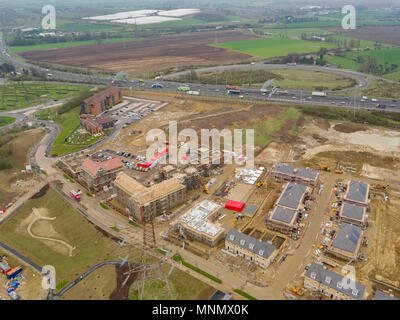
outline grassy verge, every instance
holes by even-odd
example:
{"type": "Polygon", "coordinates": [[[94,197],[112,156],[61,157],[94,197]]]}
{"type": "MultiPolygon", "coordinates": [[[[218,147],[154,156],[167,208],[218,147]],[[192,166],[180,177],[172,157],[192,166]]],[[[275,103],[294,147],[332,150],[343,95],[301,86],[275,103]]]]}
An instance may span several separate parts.
{"type": "Polygon", "coordinates": [[[238,294],[248,299],[249,300],[259,300],[254,297],[239,289],[234,289],[233,291],[238,294]]]}
{"type": "Polygon", "coordinates": [[[103,203],[101,202],[100,201],[100,205],[103,209],[108,210],[109,210],[109,207],[103,203]]]}
{"type": "Polygon", "coordinates": [[[357,123],[369,124],[397,129],[400,128],[400,113],[394,112],[384,112],[373,110],[374,111],[356,110],[357,111],[347,109],[335,108],[310,106],[304,106],[299,109],[306,115],[313,116],[333,120],[346,120],[351,121],[357,123]]]}
{"type": "Polygon", "coordinates": [[[12,117],[8,117],[4,116],[5,117],[0,117],[0,127],[1,127],[12,124],[13,123],[17,120],[16,119],[12,117]]]}
{"type": "Polygon", "coordinates": [[[222,280],[204,271],[189,263],[185,262],[179,254],[176,254],[171,258],[175,261],[183,263],[181,264],[204,276],[220,284],[222,283],[222,280]]]}

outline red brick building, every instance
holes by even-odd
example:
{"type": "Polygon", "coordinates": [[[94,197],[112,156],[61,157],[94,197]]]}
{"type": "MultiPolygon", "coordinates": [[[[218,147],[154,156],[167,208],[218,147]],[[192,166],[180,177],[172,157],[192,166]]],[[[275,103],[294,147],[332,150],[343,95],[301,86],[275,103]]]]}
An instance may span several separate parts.
{"type": "Polygon", "coordinates": [[[82,116],[81,117],[80,123],[82,127],[92,135],[99,134],[103,133],[103,130],[110,128],[114,126],[114,120],[110,117],[90,118],[86,118],[82,116]]]}
{"type": "Polygon", "coordinates": [[[89,115],[96,116],[109,109],[113,106],[120,102],[122,99],[121,89],[112,86],[100,92],[99,92],[88,98],[83,101],[81,107],[81,114],[85,114],[89,115]]]}

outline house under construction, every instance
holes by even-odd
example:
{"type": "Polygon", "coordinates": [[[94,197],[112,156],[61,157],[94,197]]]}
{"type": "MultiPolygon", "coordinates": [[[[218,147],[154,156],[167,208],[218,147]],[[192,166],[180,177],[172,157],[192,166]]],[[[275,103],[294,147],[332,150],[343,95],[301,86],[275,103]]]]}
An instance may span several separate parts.
{"type": "Polygon", "coordinates": [[[207,244],[213,247],[217,245],[224,236],[224,228],[215,222],[220,215],[223,207],[213,202],[207,200],[203,200],[178,219],[177,226],[180,233],[207,244]]]}
{"type": "Polygon", "coordinates": [[[146,222],[153,217],[155,217],[165,213],[169,210],[181,204],[185,201],[185,194],[186,188],[178,179],[174,178],[163,181],[148,188],[144,186],[133,178],[122,172],[117,175],[113,185],[116,191],[116,199],[125,209],[128,215],[133,217],[140,222],[146,222]]]}

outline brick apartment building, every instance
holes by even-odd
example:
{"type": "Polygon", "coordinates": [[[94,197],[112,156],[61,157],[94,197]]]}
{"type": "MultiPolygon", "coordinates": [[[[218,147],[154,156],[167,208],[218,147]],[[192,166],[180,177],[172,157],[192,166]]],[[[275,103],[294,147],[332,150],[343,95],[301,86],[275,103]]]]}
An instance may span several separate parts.
{"type": "Polygon", "coordinates": [[[82,127],[92,135],[104,133],[102,132],[106,129],[108,129],[113,127],[115,121],[110,117],[89,118],[87,118],[83,116],[81,116],[81,118],[80,123],[82,127]]]}
{"type": "Polygon", "coordinates": [[[91,158],[86,158],[82,164],[80,176],[82,183],[92,192],[96,192],[101,190],[105,186],[110,186],[115,179],[118,173],[122,171],[123,167],[123,164],[119,158],[113,158],[109,160],[101,162],[96,162],[90,159],[91,158]]]}
{"type": "Polygon", "coordinates": [[[83,101],[81,107],[81,114],[85,114],[89,115],[96,116],[109,109],[113,106],[120,102],[122,99],[121,89],[116,87],[112,86],[100,92],[99,92],[88,98],[83,101]]]}
{"type": "Polygon", "coordinates": [[[140,222],[148,220],[150,216],[158,216],[175,207],[181,204],[185,201],[185,195],[186,187],[176,178],[171,178],[148,188],[126,174],[121,172],[114,182],[114,187],[117,195],[116,200],[122,205],[123,205],[128,215],[132,216],[140,222]]]}

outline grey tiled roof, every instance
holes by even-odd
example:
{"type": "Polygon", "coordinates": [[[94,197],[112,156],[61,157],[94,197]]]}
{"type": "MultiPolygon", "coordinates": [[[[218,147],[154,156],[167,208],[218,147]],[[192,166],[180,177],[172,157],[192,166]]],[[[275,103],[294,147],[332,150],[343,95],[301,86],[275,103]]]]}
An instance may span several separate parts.
{"type": "Polygon", "coordinates": [[[296,213],[296,210],[285,208],[278,206],[277,206],[273,214],[272,218],[275,220],[281,221],[282,222],[289,223],[292,221],[293,217],[296,213]]]}
{"type": "Polygon", "coordinates": [[[293,174],[294,170],[294,166],[290,165],[287,165],[279,162],[274,165],[273,171],[281,173],[289,174],[293,174]]]}
{"type": "Polygon", "coordinates": [[[247,204],[244,209],[244,212],[250,215],[253,215],[256,211],[258,207],[258,206],[250,204],[247,204]]]}
{"type": "Polygon", "coordinates": [[[283,194],[278,203],[278,205],[279,205],[294,209],[297,209],[304,194],[307,188],[306,186],[300,184],[294,183],[289,183],[285,189],[283,194]]]}
{"type": "Polygon", "coordinates": [[[347,203],[343,203],[342,215],[345,217],[348,217],[357,220],[362,221],[365,209],[364,207],[358,205],[347,203]]]}
{"type": "Polygon", "coordinates": [[[360,202],[365,202],[366,200],[367,193],[368,189],[368,184],[362,182],[356,181],[350,181],[346,197],[345,199],[352,200],[360,202]]]}
{"type": "Polygon", "coordinates": [[[303,168],[299,168],[296,173],[295,175],[298,177],[306,178],[307,179],[315,180],[317,177],[319,173],[313,170],[303,168]]]}
{"type": "Polygon", "coordinates": [[[364,294],[365,290],[365,286],[359,283],[360,282],[355,282],[356,291],[354,291],[350,288],[345,289],[344,286],[340,286],[343,282],[348,283],[351,280],[347,279],[343,280],[344,276],[330,270],[324,268],[322,264],[317,263],[313,262],[310,266],[308,270],[306,271],[305,276],[314,280],[318,281],[318,282],[327,286],[339,292],[343,293],[352,298],[357,300],[361,300],[364,294]],[[338,283],[340,284],[338,288],[338,283]]]}
{"type": "Polygon", "coordinates": [[[341,223],[339,232],[332,243],[332,247],[334,247],[351,253],[355,253],[360,236],[361,236],[362,230],[360,227],[351,224],[345,223],[341,223]]]}
{"type": "Polygon", "coordinates": [[[267,242],[261,242],[258,240],[234,229],[231,229],[226,236],[226,240],[238,246],[265,258],[267,258],[276,250],[275,246],[267,242]],[[253,245],[251,249],[251,244],[253,245]]]}
{"type": "Polygon", "coordinates": [[[377,290],[374,297],[374,300],[400,300],[396,298],[395,297],[391,297],[391,296],[379,290],[377,290]]]}

